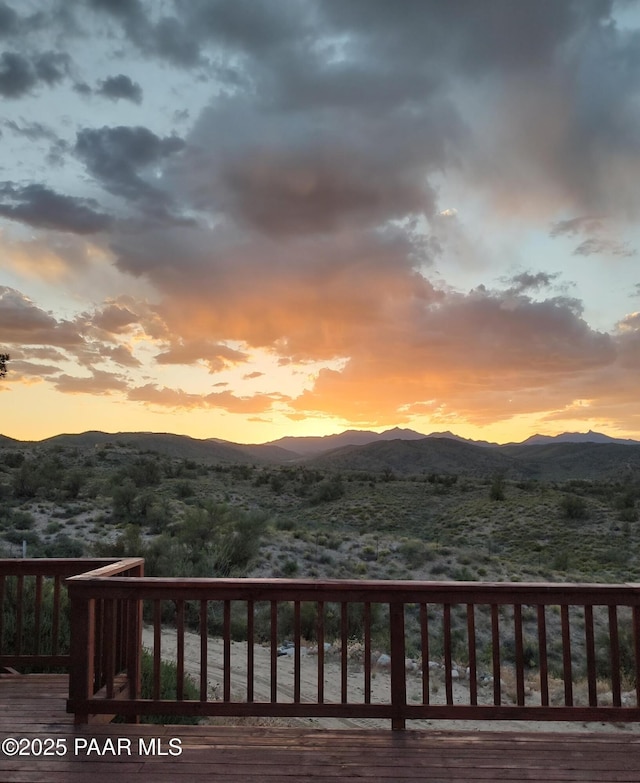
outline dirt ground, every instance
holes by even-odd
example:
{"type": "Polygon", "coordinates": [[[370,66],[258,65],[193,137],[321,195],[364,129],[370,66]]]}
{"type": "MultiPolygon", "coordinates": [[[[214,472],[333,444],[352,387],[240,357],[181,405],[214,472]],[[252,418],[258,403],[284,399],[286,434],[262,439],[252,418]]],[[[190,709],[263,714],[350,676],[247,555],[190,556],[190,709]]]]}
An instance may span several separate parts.
{"type": "MultiPolygon", "coordinates": [[[[640,732],[639,724],[611,724],[607,723],[514,721],[444,721],[422,720],[408,722],[407,728],[429,728],[471,730],[576,731],[615,731],[640,732]]],[[[261,724],[308,726],[332,728],[389,728],[390,720],[365,719],[309,718],[279,720],[273,719],[252,721],[261,724]]],[[[233,700],[246,700],[247,655],[247,642],[231,642],[231,691],[233,700]]],[[[254,650],[254,700],[269,701],[271,660],[269,648],[256,644],[254,650]]],[[[341,658],[339,650],[331,648],[325,654],[324,679],[324,701],[340,703],[341,698],[341,658]]],[[[208,642],[208,676],[210,699],[221,698],[223,684],[223,641],[217,638],[210,638],[208,642]]],[[[317,696],[317,650],[311,646],[301,648],[301,701],[315,701],[317,696]]],[[[364,702],[364,671],[359,650],[349,650],[347,687],[349,702],[364,702]]],[[[293,702],[294,660],[292,654],[278,657],[278,699],[283,702],[293,702]]],[[[390,677],[388,668],[374,663],[372,667],[371,698],[373,703],[389,702],[390,694],[390,677]]],[[[185,671],[199,683],[200,674],[200,635],[186,632],[185,637],[185,671]]],[[[434,667],[430,673],[430,700],[432,704],[445,703],[444,671],[434,667]]],[[[163,629],[161,645],[162,659],[176,661],[177,638],[175,629],[163,629]]],[[[419,670],[407,673],[407,701],[417,703],[422,701],[422,679],[419,670]]],[[[453,681],[454,703],[469,704],[469,687],[462,671],[461,677],[453,681]]],[[[492,703],[493,691],[492,682],[479,686],[478,703],[492,703]]],[[[143,630],[143,645],[149,650],[153,650],[153,630],[146,626],[143,630]]],[[[529,692],[532,704],[538,703],[535,692],[529,692]]],[[[246,719],[238,719],[237,723],[247,723],[246,719]]]]}

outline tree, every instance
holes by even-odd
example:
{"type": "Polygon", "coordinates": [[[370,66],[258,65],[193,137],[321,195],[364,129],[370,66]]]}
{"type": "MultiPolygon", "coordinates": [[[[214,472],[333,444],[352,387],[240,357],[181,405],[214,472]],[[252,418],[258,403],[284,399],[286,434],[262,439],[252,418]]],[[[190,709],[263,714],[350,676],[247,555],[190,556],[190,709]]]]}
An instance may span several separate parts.
{"type": "Polygon", "coordinates": [[[10,358],[9,354],[0,354],[0,378],[2,378],[6,375],[7,369],[6,365],[10,358]]]}

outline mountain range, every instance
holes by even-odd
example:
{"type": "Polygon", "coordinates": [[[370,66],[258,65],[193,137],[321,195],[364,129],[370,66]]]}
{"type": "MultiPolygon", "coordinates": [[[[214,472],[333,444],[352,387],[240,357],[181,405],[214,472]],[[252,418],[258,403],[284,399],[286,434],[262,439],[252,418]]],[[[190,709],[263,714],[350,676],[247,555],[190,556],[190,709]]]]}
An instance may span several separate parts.
{"type": "Polygon", "coordinates": [[[168,433],[107,433],[94,431],[77,434],[65,434],[34,442],[24,442],[0,435],[0,449],[30,449],[71,448],[91,451],[112,449],[124,453],[156,452],[170,457],[212,464],[252,463],[258,465],[280,465],[303,464],[323,470],[383,473],[400,477],[434,474],[463,475],[485,478],[500,475],[515,480],[620,479],[640,471],[640,441],[619,439],[600,433],[566,433],[556,436],[533,436],[520,443],[501,445],[465,439],[448,432],[439,432],[426,435],[407,429],[394,428],[382,433],[354,430],[323,437],[282,438],[269,443],[246,445],[215,439],[200,439],[168,433]]]}
{"type": "MultiPolygon", "coordinates": [[[[396,440],[411,441],[428,438],[447,439],[484,447],[499,447],[499,444],[481,440],[466,439],[448,431],[431,433],[427,435],[412,430],[395,427],[380,433],[370,431],[348,430],[336,435],[296,437],[284,437],[264,445],[276,446],[303,456],[317,454],[345,446],[363,446],[371,443],[396,440]]],[[[640,445],[640,441],[616,438],[590,430],[586,433],[564,433],[553,436],[536,434],[519,443],[513,443],[505,445],[539,445],[553,443],[589,443],[635,445],[640,445]]]]}

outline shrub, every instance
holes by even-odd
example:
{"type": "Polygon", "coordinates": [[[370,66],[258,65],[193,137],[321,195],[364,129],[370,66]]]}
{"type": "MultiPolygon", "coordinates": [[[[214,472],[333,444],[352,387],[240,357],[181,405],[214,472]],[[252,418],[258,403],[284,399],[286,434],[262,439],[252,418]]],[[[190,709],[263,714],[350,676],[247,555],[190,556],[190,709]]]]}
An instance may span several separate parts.
{"type": "MultiPolygon", "coordinates": [[[[174,662],[160,661],[160,699],[173,700],[177,699],[177,667],[174,662]]],[[[148,651],[143,649],[141,663],[141,699],[153,699],[153,655],[148,651]]],[[[195,716],[165,715],[146,715],[141,722],[153,724],[171,724],[194,725],[199,724],[199,718],[195,716]]],[[[183,696],[185,700],[199,700],[199,689],[196,683],[190,676],[185,674],[184,679],[184,691],[183,696]]]]}
{"type": "Polygon", "coordinates": [[[417,539],[410,539],[401,543],[398,550],[400,554],[404,559],[408,567],[413,569],[418,568],[426,562],[427,547],[423,542],[417,539]]]}
{"type": "Polygon", "coordinates": [[[344,495],[344,488],[341,476],[337,475],[325,479],[318,484],[313,491],[310,497],[310,501],[312,505],[317,505],[339,499],[344,495]]]}
{"type": "Polygon", "coordinates": [[[504,478],[500,475],[498,475],[493,478],[490,488],[489,496],[492,501],[503,501],[505,498],[505,491],[504,493],[505,485],[504,478]]]}
{"type": "Polygon", "coordinates": [[[574,520],[578,520],[585,519],[588,515],[586,502],[585,502],[584,498],[574,494],[565,494],[561,499],[559,506],[560,512],[565,519],[574,520]]]}
{"type": "Polygon", "coordinates": [[[298,562],[289,559],[284,562],[282,566],[282,570],[283,574],[287,577],[293,577],[298,571],[298,562]]]}

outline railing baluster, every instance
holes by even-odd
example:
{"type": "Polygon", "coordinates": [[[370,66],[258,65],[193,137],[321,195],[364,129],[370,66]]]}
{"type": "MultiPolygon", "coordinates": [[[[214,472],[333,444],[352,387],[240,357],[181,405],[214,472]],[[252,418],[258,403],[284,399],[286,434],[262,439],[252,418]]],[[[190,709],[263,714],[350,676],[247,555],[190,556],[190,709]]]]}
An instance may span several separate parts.
{"type": "Polygon", "coordinates": [[[443,607],[443,631],[444,653],[445,683],[446,703],[449,705],[453,704],[453,685],[452,668],[453,664],[452,655],[451,626],[451,605],[447,603],[443,607]]]}
{"type": "Polygon", "coordinates": [[[363,610],[364,649],[364,700],[365,704],[371,704],[371,637],[371,606],[370,602],[365,602],[363,610]]]}
{"type": "Polygon", "coordinates": [[[21,574],[16,577],[16,588],[17,592],[16,597],[16,615],[15,648],[15,654],[20,655],[22,651],[23,612],[23,602],[24,576],[21,574]]]}
{"type": "Polygon", "coordinates": [[[633,606],[633,625],[634,647],[635,669],[636,701],[636,707],[640,707],[640,606],[633,606]]]}
{"type": "Polygon", "coordinates": [[[94,637],[95,642],[94,655],[95,659],[94,664],[94,691],[97,691],[105,685],[105,664],[107,652],[105,642],[104,599],[96,599],[94,605],[95,628],[94,637]]]}
{"type": "Polygon", "coordinates": [[[429,626],[428,617],[428,608],[426,604],[420,603],[420,610],[421,644],[422,666],[422,698],[423,704],[428,705],[430,699],[429,680],[430,676],[429,661],[429,637],[428,630],[429,626]]]}
{"type": "Polygon", "coordinates": [[[208,699],[208,616],[207,599],[200,601],[199,619],[200,641],[200,700],[206,702],[208,699]]]}
{"type": "Polygon", "coordinates": [[[0,650],[4,649],[3,641],[4,637],[4,606],[5,586],[5,582],[6,578],[5,575],[0,575],[0,650]]]}
{"type": "Polygon", "coordinates": [[[593,614],[593,607],[590,605],[584,605],[585,632],[585,638],[588,686],[589,702],[589,706],[597,706],[597,681],[595,651],[594,621],[593,614]]]}
{"type": "Polygon", "coordinates": [[[184,600],[181,599],[176,601],[176,643],[177,647],[176,656],[177,669],[176,686],[176,699],[181,702],[184,698],[184,639],[184,600]]]}
{"type": "Polygon", "coordinates": [[[500,643],[499,620],[498,606],[492,603],[491,608],[492,640],[492,653],[493,677],[494,705],[499,706],[501,703],[501,677],[500,654],[500,643]]]}
{"type": "MultiPolygon", "coordinates": [[[[141,698],[141,655],[140,657],[142,618],[142,601],[134,598],[126,601],[127,613],[127,636],[126,665],[129,688],[129,698],[136,699],[141,698]]],[[[139,723],[139,716],[135,715],[127,718],[127,723],[139,723]]]]}
{"type": "Polygon", "coordinates": [[[271,601],[271,625],[270,629],[271,633],[271,649],[271,702],[275,704],[278,700],[277,687],[277,671],[278,641],[277,637],[278,633],[278,614],[276,601],[271,601]]]}
{"type": "Polygon", "coordinates": [[[254,699],[254,637],[255,633],[254,628],[254,600],[248,600],[247,603],[247,702],[251,703],[254,699]]]}
{"type": "Polygon", "coordinates": [[[59,631],[60,609],[60,601],[61,579],[60,575],[56,575],[54,579],[52,619],[52,642],[51,649],[52,655],[57,655],[59,648],[59,631]]]}
{"type": "Polygon", "coordinates": [[[300,601],[295,600],[294,603],[294,703],[300,703],[301,699],[301,648],[301,629],[300,606],[300,601]]]}
{"type": "Polygon", "coordinates": [[[522,624],[522,606],[516,603],[513,608],[514,620],[515,647],[516,669],[516,689],[517,703],[520,707],[525,705],[524,661],[523,629],[522,624]]]}
{"type": "Polygon", "coordinates": [[[34,622],[34,652],[37,656],[40,652],[41,619],[42,603],[42,598],[43,576],[39,573],[36,577],[35,588],[34,622]]]}
{"type": "Polygon", "coordinates": [[[231,602],[225,599],[223,614],[223,665],[224,669],[223,678],[223,699],[226,702],[231,700],[231,602]]]}
{"type": "Polygon", "coordinates": [[[545,605],[539,604],[537,608],[538,643],[539,653],[540,691],[541,697],[541,706],[549,706],[548,664],[545,605]]]}
{"type": "Polygon", "coordinates": [[[324,703],[324,660],[325,656],[324,641],[324,601],[317,601],[317,638],[318,654],[317,677],[317,689],[318,693],[317,697],[319,705],[324,703]]]}
{"type": "Polygon", "coordinates": [[[341,604],[341,703],[345,704],[349,701],[347,692],[348,686],[347,676],[348,646],[348,605],[344,600],[341,604]]]}
{"type": "Polygon", "coordinates": [[[114,696],[115,658],[115,624],[114,599],[106,599],[104,602],[104,625],[105,629],[104,638],[104,659],[103,668],[106,681],[106,697],[112,700],[114,696]]]}
{"type": "Polygon", "coordinates": [[[608,610],[610,645],[611,676],[612,696],[613,704],[617,707],[621,706],[621,686],[620,663],[620,653],[617,608],[615,605],[609,605],[608,610]]]}
{"type": "Polygon", "coordinates": [[[572,672],[571,649],[569,613],[569,606],[566,604],[561,604],[561,611],[562,642],[563,654],[563,672],[565,703],[566,706],[573,706],[573,693],[572,672]]]}
{"type": "Polygon", "coordinates": [[[467,603],[467,628],[468,638],[469,664],[469,679],[470,705],[477,705],[477,667],[476,644],[475,617],[475,606],[471,603],[467,603]]]}
{"type": "Polygon", "coordinates": [[[161,600],[154,600],[154,617],[153,621],[154,639],[153,670],[153,699],[157,701],[161,699],[161,652],[162,628],[161,624],[162,612],[162,604],[161,600]]]}

